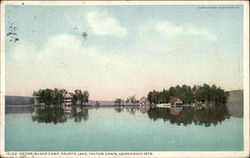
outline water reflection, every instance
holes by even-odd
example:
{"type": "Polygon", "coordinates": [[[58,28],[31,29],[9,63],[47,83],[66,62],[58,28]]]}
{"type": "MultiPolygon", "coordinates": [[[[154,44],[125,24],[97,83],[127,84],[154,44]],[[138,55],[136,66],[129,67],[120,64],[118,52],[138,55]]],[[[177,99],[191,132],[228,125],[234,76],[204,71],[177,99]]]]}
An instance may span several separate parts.
{"type": "Polygon", "coordinates": [[[53,124],[65,122],[67,119],[65,115],[64,114],[64,110],[62,108],[54,107],[38,107],[37,109],[36,107],[36,111],[35,113],[32,117],[32,120],[35,121],[40,122],[38,123],[42,122],[49,123],[55,123],[53,124]]]}
{"type": "Polygon", "coordinates": [[[81,122],[82,120],[87,121],[89,118],[88,112],[88,108],[86,108],[74,107],[70,109],[66,108],[56,107],[48,107],[44,106],[46,107],[37,107],[36,106],[35,111],[32,116],[32,120],[41,123],[41,122],[48,123],[54,123],[54,124],[58,123],[62,123],[67,121],[67,119],[74,119],[75,122],[81,122]]]}
{"type": "MultiPolygon", "coordinates": [[[[167,108],[152,108],[148,106],[122,106],[108,107],[114,109],[118,113],[122,113],[126,112],[132,115],[134,115],[137,113],[147,114],[150,119],[155,121],[160,119],[166,122],[170,122],[171,124],[182,125],[186,126],[193,123],[197,125],[205,125],[206,127],[212,125],[216,125],[220,123],[226,119],[230,119],[230,114],[227,106],[223,105],[213,105],[215,106],[201,107],[197,108],[191,107],[167,108]]],[[[87,121],[89,118],[89,109],[93,107],[72,107],[68,108],[52,107],[36,107],[32,116],[33,121],[49,123],[63,123],[68,119],[72,119],[76,122],[87,121]]]]}
{"type": "Polygon", "coordinates": [[[34,112],[34,108],[31,106],[27,106],[23,107],[6,107],[5,109],[5,113],[9,114],[24,113],[30,113],[34,112]]]}
{"type": "Polygon", "coordinates": [[[74,120],[76,122],[81,122],[82,120],[87,121],[89,119],[88,110],[87,108],[79,108],[79,111],[76,107],[76,109],[73,114],[74,120]]]}
{"type": "Polygon", "coordinates": [[[114,110],[119,113],[123,111],[124,110],[124,106],[114,106],[114,110]]]}
{"type": "Polygon", "coordinates": [[[165,108],[150,108],[148,112],[148,114],[149,118],[155,120],[159,119],[163,119],[165,121],[163,122],[168,121],[172,124],[176,124],[179,125],[183,124],[185,126],[193,123],[197,125],[204,125],[207,127],[211,125],[211,124],[216,125],[220,123],[226,119],[230,119],[230,114],[228,108],[224,105],[219,105],[221,106],[216,106],[204,107],[197,109],[190,107],[183,107],[182,109],[172,108],[169,109],[165,108]]]}
{"type": "MultiPolygon", "coordinates": [[[[139,110],[143,108],[139,106],[114,106],[114,110],[119,113],[124,111],[125,108],[126,112],[128,112],[130,114],[135,115],[137,111],[138,112],[141,111],[139,110]]],[[[147,107],[149,107],[148,105],[147,107]]]]}
{"type": "Polygon", "coordinates": [[[127,105],[126,110],[129,114],[135,115],[136,112],[139,111],[140,107],[138,106],[128,106],[127,105]]]}

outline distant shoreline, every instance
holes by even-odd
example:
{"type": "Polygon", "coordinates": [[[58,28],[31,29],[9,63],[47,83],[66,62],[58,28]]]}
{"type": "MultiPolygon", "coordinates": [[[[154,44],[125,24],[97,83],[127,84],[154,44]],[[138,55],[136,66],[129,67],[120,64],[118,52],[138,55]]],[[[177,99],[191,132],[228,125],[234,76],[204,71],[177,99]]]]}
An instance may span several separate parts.
{"type": "MultiPolygon", "coordinates": [[[[234,91],[230,91],[230,94],[227,105],[230,112],[232,116],[239,117],[243,117],[243,90],[232,90],[234,91]]],[[[14,96],[5,96],[5,107],[8,108],[28,108],[33,106],[34,104],[33,98],[32,97],[14,96]]],[[[115,106],[115,103],[112,101],[97,101],[90,100],[86,107],[91,107],[95,108],[102,107],[111,107],[115,106]],[[96,105],[96,102],[99,102],[100,104],[101,105],[96,105]]],[[[124,106],[138,107],[138,105],[132,105],[128,104],[128,105],[125,104],[124,106]]]]}

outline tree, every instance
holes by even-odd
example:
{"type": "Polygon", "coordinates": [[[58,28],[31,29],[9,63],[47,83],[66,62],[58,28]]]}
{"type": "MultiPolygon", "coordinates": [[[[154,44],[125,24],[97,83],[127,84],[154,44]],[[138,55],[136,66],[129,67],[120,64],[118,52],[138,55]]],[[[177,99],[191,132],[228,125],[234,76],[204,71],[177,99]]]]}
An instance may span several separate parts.
{"type": "Polygon", "coordinates": [[[153,91],[148,93],[147,99],[149,100],[150,104],[157,104],[159,101],[158,102],[159,94],[157,91],[153,90],[153,91]]]}
{"type": "Polygon", "coordinates": [[[86,103],[88,103],[89,95],[88,91],[85,90],[83,93],[83,102],[86,106],[86,103]]]}
{"type": "Polygon", "coordinates": [[[137,100],[135,95],[132,95],[134,96],[130,96],[129,99],[128,97],[126,102],[129,103],[129,102],[134,104],[135,105],[137,103],[139,103],[139,100],[137,100]]]}
{"type": "Polygon", "coordinates": [[[216,98],[216,94],[217,88],[214,84],[211,86],[210,93],[210,100],[214,105],[216,101],[215,102],[216,98]]]}
{"type": "Polygon", "coordinates": [[[135,105],[137,103],[139,103],[139,100],[137,100],[134,94],[133,96],[129,97],[129,101],[135,105]]]}
{"type": "Polygon", "coordinates": [[[114,102],[115,104],[120,106],[122,102],[122,99],[118,98],[117,99],[116,98],[114,102]]]}
{"type": "Polygon", "coordinates": [[[174,87],[170,87],[168,93],[169,91],[169,96],[175,96],[176,95],[175,88],[174,87]]]}
{"type": "Polygon", "coordinates": [[[76,90],[74,91],[77,99],[78,102],[79,100],[81,107],[83,103],[85,98],[84,97],[84,96],[81,90],[76,90]]]}
{"type": "Polygon", "coordinates": [[[225,91],[220,88],[218,88],[214,85],[211,86],[211,87],[207,84],[203,84],[203,86],[198,85],[194,85],[192,89],[190,86],[184,85],[183,84],[181,88],[178,84],[176,87],[171,87],[167,90],[163,89],[164,90],[158,92],[154,90],[149,92],[147,96],[148,101],[152,104],[163,103],[168,102],[170,96],[177,96],[181,98],[184,104],[190,104],[194,102],[195,101],[206,103],[207,105],[211,103],[220,105],[226,103],[230,93],[225,91]]]}
{"type": "Polygon", "coordinates": [[[169,99],[167,98],[169,98],[167,93],[168,92],[164,90],[161,92],[159,92],[158,97],[158,101],[156,102],[161,103],[167,103],[169,99]]]}
{"type": "Polygon", "coordinates": [[[148,102],[149,100],[150,105],[153,103],[152,98],[153,92],[150,91],[147,96],[148,102]]]}
{"type": "Polygon", "coordinates": [[[180,98],[182,99],[183,103],[189,103],[193,102],[193,93],[190,86],[188,86],[184,84],[181,88],[181,93],[180,98]]]}
{"type": "Polygon", "coordinates": [[[57,88],[54,88],[54,91],[53,89],[51,93],[52,99],[52,104],[55,105],[60,105],[62,97],[61,99],[59,91],[57,88]]]}
{"type": "Polygon", "coordinates": [[[46,105],[51,105],[53,102],[52,94],[52,90],[47,88],[48,89],[39,89],[38,91],[34,91],[33,93],[33,97],[34,95],[37,99],[39,103],[44,103],[46,105]]]}
{"type": "Polygon", "coordinates": [[[37,90],[39,91],[34,91],[33,94],[33,96],[37,99],[38,103],[43,103],[44,101],[42,97],[42,96],[41,92],[42,94],[41,89],[37,90]]]}
{"type": "Polygon", "coordinates": [[[209,97],[210,99],[209,94],[210,86],[206,84],[203,84],[203,93],[204,101],[208,103],[209,101],[210,103],[209,97]]]}

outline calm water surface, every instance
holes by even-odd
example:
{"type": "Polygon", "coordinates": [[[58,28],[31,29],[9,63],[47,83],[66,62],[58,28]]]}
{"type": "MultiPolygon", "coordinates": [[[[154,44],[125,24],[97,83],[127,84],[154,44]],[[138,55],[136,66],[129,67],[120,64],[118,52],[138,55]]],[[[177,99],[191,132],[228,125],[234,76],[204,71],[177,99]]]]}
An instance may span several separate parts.
{"type": "Polygon", "coordinates": [[[5,151],[236,151],[243,150],[243,118],[228,117],[226,111],[219,114],[205,111],[195,112],[191,110],[183,110],[180,114],[167,109],[145,109],[126,107],[111,108],[83,108],[80,112],[66,115],[60,110],[43,109],[37,112],[22,111],[18,113],[10,110],[6,113],[5,136],[5,151]]]}

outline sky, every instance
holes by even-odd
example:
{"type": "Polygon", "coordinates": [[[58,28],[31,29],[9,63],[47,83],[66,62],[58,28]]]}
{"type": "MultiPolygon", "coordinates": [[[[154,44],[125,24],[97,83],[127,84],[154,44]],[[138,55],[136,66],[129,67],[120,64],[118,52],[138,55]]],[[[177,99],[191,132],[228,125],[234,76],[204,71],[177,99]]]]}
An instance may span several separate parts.
{"type": "Polygon", "coordinates": [[[214,84],[226,90],[243,89],[243,7],[239,5],[225,9],[218,8],[226,5],[217,5],[217,9],[212,9],[205,5],[97,5],[73,6],[5,5],[5,30],[7,31],[10,25],[17,26],[16,34],[19,40],[15,42],[10,41],[10,36],[6,35],[5,52],[5,91],[6,95],[32,96],[34,90],[46,88],[64,88],[72,93],[75,89],[88,90],[92,100],[113,100],[117,98],[126,98],[134,94],[138,98],[146,96],[149,91],[167,89],[171,86],[182,85],[201,85],[205,83],[210,85],[214,84]],[[81,35],[86,31],[88,35],[86,39],[81,35]]]}

